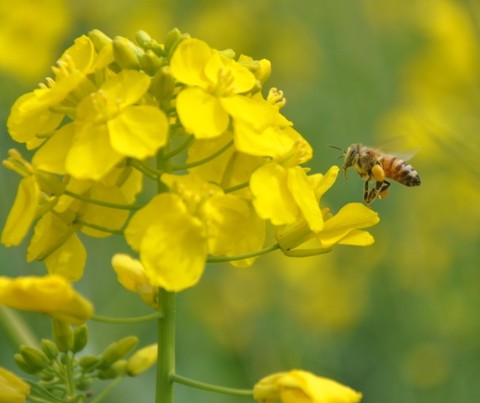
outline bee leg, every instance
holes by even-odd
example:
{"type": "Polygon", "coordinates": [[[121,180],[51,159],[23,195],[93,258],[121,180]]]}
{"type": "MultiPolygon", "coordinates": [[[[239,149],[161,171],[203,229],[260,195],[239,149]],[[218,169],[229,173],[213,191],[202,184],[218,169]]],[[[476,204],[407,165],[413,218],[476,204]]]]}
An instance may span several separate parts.
{"type": "Polygon", "coordinates": [[[366,201],[369,206],[376,198],[381,199],[386,197],[388,192],[388,189],[390,185],[390,183],[386,181],[376,181],[376,184],[374,188],[368,192],[366,201]]]}
{"type": "Polygon", "coordinates": [[[369,184],[369,180],[367,179],[364,183],[364,193],[363,198],[365,203],[369,206],[371,202],[370,197],[369,184]]]}
{"type": "Polygon", "coordinates": [[[388,181],[384,181],[378,191],[378,196],[376,196],[380,199],[385,199],[388,195],[389,190],[390,188],[390,184],[388,181]]]}

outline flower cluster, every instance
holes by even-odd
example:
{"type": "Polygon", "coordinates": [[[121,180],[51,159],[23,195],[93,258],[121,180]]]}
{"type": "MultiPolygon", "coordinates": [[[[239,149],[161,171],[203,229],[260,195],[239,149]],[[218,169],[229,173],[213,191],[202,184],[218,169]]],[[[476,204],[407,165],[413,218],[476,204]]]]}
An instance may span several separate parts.
{"type": "MultiPolygon", "coordinates": [[[[361,204],[348,204],[335,215],[320,206],[320,198],[334,184],[339,168],[334,166],[325,174],[312,174],[303,166],[312,156],[312,148],[280,111],[286,100],[278,89],[263,90],[271,69],[270,62],[211,48],[207,43],[173,30],[162,45],[140,31],[134,43],[122,37],[111,39],[97,29],[76,39],[60,58],[53,69],[54,76],[35,90],[20,97],[14,105],[7,122],[11,138],[36,151],[29,162],[13,149],[4,165],[22,175],[16,198],[2,233],[1,242],[7,246],[18,245],[35,226],[27,251],[27,261],[43,260],[50,274],[60,275],[71,281],[81,279],[87,254],[77,233],[98,237],[121,233],[138,256],[144,283],[170,291],[180,291],[197,283],[209,258],[223,257],[237,267],[249,267],[264,247],[266,223],[276,227],[278,245],[286,254],[297,255],[326,252],[336,244],[369,245],[374,239],[362,229],[378,222],[378,215],[361,204]],[[157,186],[157,194],[144,204],[137,204],[137,199],[145,193],[147,178],[157,186]],[[311,239],[318,241],[315,251],[295,251],[298,246],[311,239]]],[[[152,296],[143,295],[153,305],[152,296]]]]}

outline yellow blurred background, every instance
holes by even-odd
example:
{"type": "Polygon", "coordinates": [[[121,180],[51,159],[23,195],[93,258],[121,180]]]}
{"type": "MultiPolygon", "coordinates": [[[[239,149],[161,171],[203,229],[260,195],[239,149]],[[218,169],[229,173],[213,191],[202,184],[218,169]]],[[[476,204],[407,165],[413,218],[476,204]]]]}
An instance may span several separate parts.
{"type": "MultiPolygon", "coordinates": [[[[50,74],[49,67],[76,37],[96,27],[112,37],[118,35],[132,38],[141,28],[162,43],[166,33],[175,26],[219,49],[230,48],[258,59],[266,58],[272,61],[273,73],[267,84],[284,90],[288,103],[283,111],[315,149],[315,158],[308,166],[320,173],[341,162],[331,144],[344,148],[355,142],[377,146],[396,141],[400,153],[416,151],[412,163],[420,174],[422,185],[412,189],[393,183],[389,198],[373,203],[382,220],[372,231],[377,242],[369,248],[339,247],[329,254],[305,259],[285,258],[278,253],[259,259],[251,269],[236,269],[226,265],[210,265],[199,286],[178,295],[177,372],[203,381],[247,388],[267,373],[299,367],[336,379],[363,392],[365,403],[468,402],[478,401],[480,365],[480,27],[480,3],[476,0],[343,0],[179,0],[19,0],[15,2],[0,0],[0,151],[5,159],[7,150],[15,145],[9,138],[4,125],[13,101],[50,74]]],[[[112,253],[126,249],[120,240],[110,239],[101,242],[85,239],[89,254],[85,278],[77,288],[96,305],[98,314],[130,316],[149,313],[137,297],[119,287],[109,263],[112,253]]],[[[144,345],[155,341],[155,324],[122,326],[91,323],[90,353],[101,351],[114,338],[136,333],[144,345]]],[[[152,402],[154,370],[137,379],[128,379],[111,394],[110,402],[152,402]]],[[[25,264],[25,248],[8,249],[0,247],[0,275],[44,274],[42,264],[25,264]]],[[[347,182],[341,177],[327,195],[327,203],[333,211],[348,202],[362,200],[362,181],[351,171],[347,182]]],[[[0,226],[4,223],[20,178],[4,169],[0,170],[0,226]]],[[[248,400],[192,390],[178,385],[177,402],[234,403],[248,400]]],[[[49,337],[49,323],[45,318],[23,314],[39,337],[49,337]]],[[[0,365],[12,369],[15,346],[5,342],[0,343],[0,365]]]]}

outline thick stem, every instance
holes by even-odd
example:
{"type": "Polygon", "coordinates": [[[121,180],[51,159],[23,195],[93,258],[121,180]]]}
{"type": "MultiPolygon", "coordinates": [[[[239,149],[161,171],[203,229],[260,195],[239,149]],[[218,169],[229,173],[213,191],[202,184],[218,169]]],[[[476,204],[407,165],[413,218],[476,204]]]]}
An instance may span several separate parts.
{"type": "Polygon", "coordinates": [[[159,293],[159,304],[163,317],[158,320],[158,350],[157,373],[156,396],[156,403],[174,403],[174,386],[173,377],[175,373],[175,293],[168,292],[160,288],[159,293]]]}

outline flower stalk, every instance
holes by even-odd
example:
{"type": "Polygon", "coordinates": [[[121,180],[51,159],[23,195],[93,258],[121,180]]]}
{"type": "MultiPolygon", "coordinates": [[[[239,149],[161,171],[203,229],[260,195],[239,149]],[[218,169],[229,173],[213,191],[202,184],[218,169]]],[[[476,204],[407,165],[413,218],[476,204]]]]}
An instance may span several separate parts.
{"type": "Polygon", "coordinates": [[[173,379],[175,371],[175,293],[159,289],[159,304],[163,317],[158,320],[158,350],[156,396],[156,403],[174,403],[174,384],[173,379]]]}

